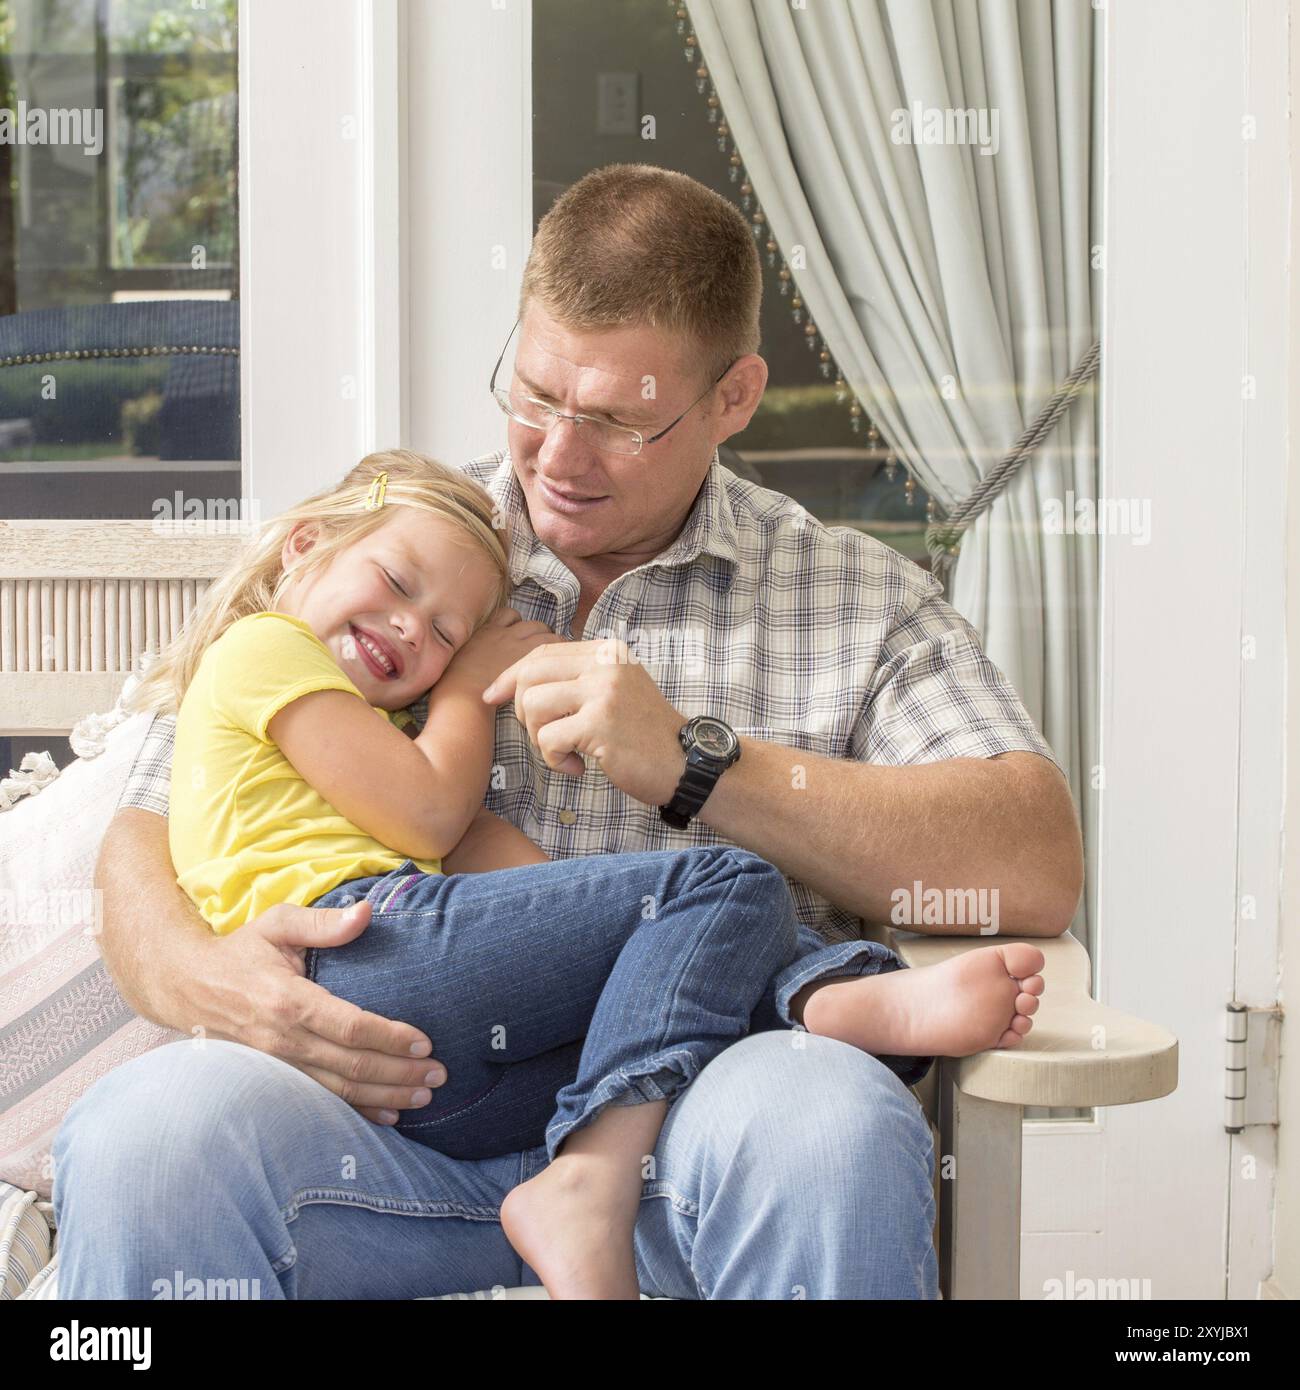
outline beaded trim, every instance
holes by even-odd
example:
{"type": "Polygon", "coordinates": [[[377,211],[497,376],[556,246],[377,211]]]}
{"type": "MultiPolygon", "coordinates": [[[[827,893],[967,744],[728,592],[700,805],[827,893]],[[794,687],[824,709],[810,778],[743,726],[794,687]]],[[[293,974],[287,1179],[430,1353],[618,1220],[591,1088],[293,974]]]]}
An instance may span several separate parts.
{"type": "Polygon", "coordinates": [[[210,355],[239,355],[240,349],[236,347],[179,346],[65,350],[0,358],[0,367],[64,360],[191,354],[210,355]]]}

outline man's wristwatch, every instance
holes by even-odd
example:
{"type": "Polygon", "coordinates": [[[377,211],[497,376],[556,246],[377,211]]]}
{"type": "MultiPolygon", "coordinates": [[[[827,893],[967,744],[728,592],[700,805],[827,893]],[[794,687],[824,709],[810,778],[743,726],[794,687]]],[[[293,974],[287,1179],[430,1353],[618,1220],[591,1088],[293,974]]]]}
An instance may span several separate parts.
{"type": "Polygon", "coordinates": [[[717,718],[702,715],[691,718],[679,731],[678,738],[687,755],[686,768],[672,799],[660,808],[661,818],[674,828],[685,828],[693,816],[697,815],[721,774],[740,758],[741,750],[738,737],[728,724],[717,718]]]}

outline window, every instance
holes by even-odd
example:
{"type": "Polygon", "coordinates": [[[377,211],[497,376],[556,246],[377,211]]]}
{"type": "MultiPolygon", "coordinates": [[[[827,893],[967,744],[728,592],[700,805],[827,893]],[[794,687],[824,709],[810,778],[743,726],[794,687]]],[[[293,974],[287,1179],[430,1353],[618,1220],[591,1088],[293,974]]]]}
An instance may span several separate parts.
{"type": "Polygon", "coordinates": [[[0,514],[13,518],[149,518],[176,498],[223,499],[240,494],[238,331],[237,66],[236,0],[210,0],[200,9],[174,0],[0,0],[0,360],[0,514]],[[91,358],[65,355],[89,342],[96,346],[91,358]]]}
{"type": "MultiPolygon", "coordinates": [[[[9,519],[144,519],[242,515],[240,444],[237,0],[0,0],[0,516],[9,519]]],[[[0,777],[31,751],[48,749],[61,767],[73,758],[66,739],[0,737],[0,777]]],[[[2,580],[6,612],[26,604],[25,580],[2,580]]]]}

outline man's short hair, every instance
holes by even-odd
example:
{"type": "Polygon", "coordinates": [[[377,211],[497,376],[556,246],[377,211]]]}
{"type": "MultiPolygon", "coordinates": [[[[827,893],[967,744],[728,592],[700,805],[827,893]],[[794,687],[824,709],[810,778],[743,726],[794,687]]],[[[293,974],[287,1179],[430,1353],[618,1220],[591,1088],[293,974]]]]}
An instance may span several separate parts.
{"type": "Polygon", "coordinates": [[[647,164],[613,164],[596,169],[568,188],[554,203],[537,228],[522,280],[519,317],[533,300],[570,331],[582,332],[628,326],[647,326],[688,337],[698,345],[700,368],[713,381],[737,358],[759,351],[762,280],[758,251],[745,217],[730,201],[686,175],[647,164]]]}

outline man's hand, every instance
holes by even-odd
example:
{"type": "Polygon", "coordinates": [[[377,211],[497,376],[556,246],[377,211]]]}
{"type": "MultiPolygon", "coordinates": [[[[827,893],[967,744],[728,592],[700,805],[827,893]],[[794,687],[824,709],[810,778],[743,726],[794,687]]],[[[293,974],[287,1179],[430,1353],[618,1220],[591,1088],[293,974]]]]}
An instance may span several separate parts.
{"type": "Polygon", "coordinates": [[[479,694],[499,675],[515,664],[529,651],[541,643],[562,643],[566,640],[540,621],[525,620],[515,608],[505,607],[499,610],[456,651],[439,681],[439,686],[464,686],[479,694]]]}
{"type": "Polygon", "coordinates": [[[516,716],[550,768],[580,777],[586,770],[581,754],[593,758],[610,781],[624,793],[650,806],[670,802],[686,765],[686,756],[676,735],[688,719],[669,704],[643,666],[629,658],[627,644],[617,638],[539,645],[504,671],[484,690],[483,699],[496,706],[513,697],[516,716]]]}
{"type": "Polygon", "coordinates": [[[334,909],[275,906],[227,936],[215,936],[177,881],[169,850],[167,820],[159,814],[131,807],[118,811],[109,824],[97,861],[93,886],[102,897],[103,919],[98,944],[107,968],[128,1006],[142,1017],[196,1038],[208,1037],[237,1042],[280,1058],[306,1073],[377,1123],[396,1123],[398,1111],[427,1104],[412,1093],[445,1080],[445,1068],[431,1058],[431,1041],[413,1026],[365,1012],[305,978],[304,948],[339,946],[359,936],[370,923],[369,904],[334,909]]]}
{"type": "Polygon", "coordinates": [[[192,996],[197,1016],[221,1020],[219,1026],[203,1026],[207,1035],[235,1041],[277,1057],[300,1069],[376,1123],[395,1123],[397,1110],[428,1104],[428,1094],[416,1101],[412,1090],[427,1086],[426,1073],[437,1072],[437,1085],[447,1078],[443,1066],[430,1058],[431,1043],[416,1027],[371,1013],[337,997],[305,977],[305,948],[339,946],[360,936],[370,923],[371,905],[364,900],[344,909],[276,905],[227,936],[213,938],[214,949],[207,955],[209,970],[193,982],[192,996]]]}

